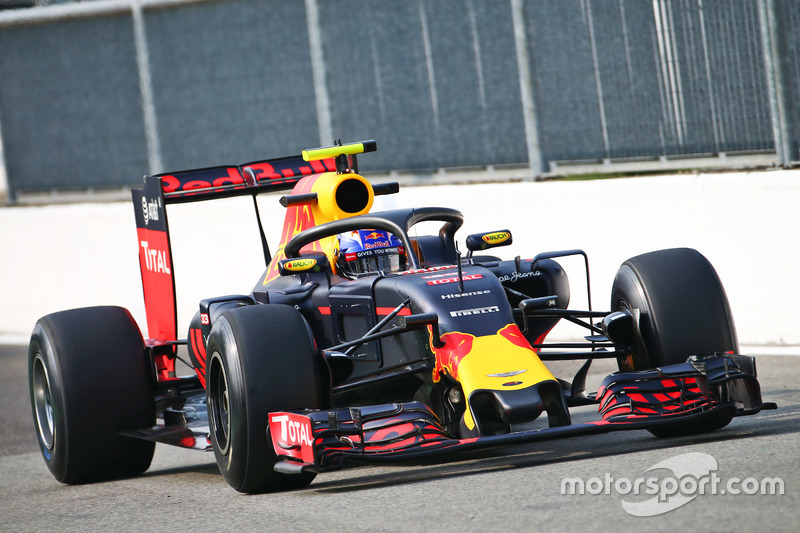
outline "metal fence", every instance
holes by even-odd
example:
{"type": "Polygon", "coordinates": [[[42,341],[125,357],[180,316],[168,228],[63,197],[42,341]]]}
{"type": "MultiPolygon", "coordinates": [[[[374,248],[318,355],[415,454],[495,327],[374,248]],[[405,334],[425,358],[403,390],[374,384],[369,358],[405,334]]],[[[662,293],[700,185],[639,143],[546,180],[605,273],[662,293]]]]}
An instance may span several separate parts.
{"type": "Polygon", "coordinates": [[[567,162],[598,161],[609,162],[737,153],[767,153],[780,165],[797,160],[800,82],[800,0],[414,0],[395,2],[376,0],[101,0],[0,12],[0,126],[11,196],[37,191],[131,186],[140,182],[142,174],[283,156],[335,140],[378,139],[380,151],[361,160],[362,171],[381,171],[517,165],[528,178],[542,175],[567,162]]]}

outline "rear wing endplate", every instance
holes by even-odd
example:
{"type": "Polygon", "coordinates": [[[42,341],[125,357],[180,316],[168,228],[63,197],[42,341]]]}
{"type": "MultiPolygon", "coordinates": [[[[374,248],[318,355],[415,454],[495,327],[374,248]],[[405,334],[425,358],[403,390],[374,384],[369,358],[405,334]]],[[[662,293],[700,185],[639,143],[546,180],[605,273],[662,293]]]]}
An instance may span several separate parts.
{"type": "MultiPolygon", "coordinates": [[[[131,190],[136,220],[140,267],[147,321],[149,347],[163,346],[173,355],[177,339],[177,320],[175,278],[166,209],[166,204],[193,202],[247,195],[254,196],[262,192],[290,190],[302,177],[337,170],[334,158],[305,161],[301,155],[288,157],[254,162],[242,165],[222,166],[145,176],[143,188],[131,190]]],[[[165,356],[162,361],[168,368],[159,367],[159,379],[169,379],[174,372],[174,362],[165,356]]]]}

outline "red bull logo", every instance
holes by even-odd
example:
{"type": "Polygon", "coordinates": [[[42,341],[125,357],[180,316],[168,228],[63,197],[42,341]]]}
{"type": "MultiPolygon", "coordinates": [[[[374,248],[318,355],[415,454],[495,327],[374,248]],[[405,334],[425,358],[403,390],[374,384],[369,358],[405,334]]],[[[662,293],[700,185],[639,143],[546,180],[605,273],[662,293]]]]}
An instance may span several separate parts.
{"type": "MultiPolygon", "coordinates": [[[[432,374],[433,382],[439,382],[446,375],[459,382],[465,397],[469,398],[475,390],[514,390],[528,387],[545,380],[556,380],[540,360],[515,323],[506,325],[494,334],[478,336],[460,332],[449,332],[440,336],[444,345],[440,348],[432,347],[435,357],[435,364],[432,374]],[[512,376],[517,379],[509,381],[512,376]]],[[[472,429],[475,425],[471,409],[467,409],[464,415],[464,422],[467,428],[472,429]]]]}
{"type": "MultiPolygon", "coordinates": [[[[448,375],[454,379],[459,380],[458,366],[467,354],[471,353],[477,338],[473,335],[460,332],[449,332],[441,336],[441,340],[445,345],[440,348],[433,348],[436,359],[432,377],[435,383],[440,380],[443,373],[448,375]]],[[[535,351],[531,346],[516,324],[509,324],[496,332],[498,336],[518,348],[535,353],[535,351]]]]}
{"type": "Polygon", "coordinates": [[[471,352],[475,337],[474,335],[458,332],[450,332],[441,336],[441,341],[444,342],[444,346],[440,348],[434,348],[434,352],[436,357],[436,361],[432,376],[434,382],[440,381],[442,374],[446,374],[452,377],[453,379],[458,380],[458,366],[462,359],[471,352]]]}
{"type": "Polygon", "coordinates": [[[383,240],[385,241],[380,241],[369,243],[364,243],[364,250],[368,250],[376,248],[384,248],[389,247],[391,246],[391,242],[387,240],[383,240]]]}
{"type": "Polygon", "coordinates": [[[383,239],[387,236],[383,233],[375,231],[373,231],[373,232],[363,236],[364,240],[372,240],[383,239]]]}
{"type": "MultiPolygon", "coordinates": [[[[263,281],[264,285],[279,276],[278,265],[279,261],[286,258],[283,252],[284,247],[296,234],[317,224],[311,206],[306,205],[288,206],[286,213],[279,248],[268,268],[267,273],[263,281]]],[[[314,184],[319,176],[313,175],[300,180],[293,189],[292,194],[303,194],[311,192],[314,184]]],[[[309,248],[314,251],[322,251],[319,242],[314,242],[309,248]]]]}
{"type": "Polygon", "coordinates": [[[535,352],[537,351],[532,348],[528,341],[519,328],[519,327],[514,324],[510,324],[497,332],[499,335],[518,347],[526,349],[531,349],[535,352]]]}

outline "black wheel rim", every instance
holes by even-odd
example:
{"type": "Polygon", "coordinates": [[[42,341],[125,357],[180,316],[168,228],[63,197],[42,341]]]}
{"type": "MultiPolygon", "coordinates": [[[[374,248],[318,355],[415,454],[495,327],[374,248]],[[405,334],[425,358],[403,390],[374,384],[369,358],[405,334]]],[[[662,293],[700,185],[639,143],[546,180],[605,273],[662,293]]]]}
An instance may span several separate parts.
{"type": "Polygon", "coordinates": [[[227,381],[225,372],[218,355],[214,354],[212,361],[211,371],[208,384],[209,390],[209,403],[211,418],[211,429],[220,452],[226,455],[229,445],[230,426],[229,407],[230,409],[227,381]]]}
{"type": "Polygon", "coordinates": [[[49,376],[41,354],[36,354],[33,364],[32,373],[34,410],[38,435],[41,442],[48,450],[52,450],[55,438],[55,428],[53,412],[52,397],[49,376]]]}

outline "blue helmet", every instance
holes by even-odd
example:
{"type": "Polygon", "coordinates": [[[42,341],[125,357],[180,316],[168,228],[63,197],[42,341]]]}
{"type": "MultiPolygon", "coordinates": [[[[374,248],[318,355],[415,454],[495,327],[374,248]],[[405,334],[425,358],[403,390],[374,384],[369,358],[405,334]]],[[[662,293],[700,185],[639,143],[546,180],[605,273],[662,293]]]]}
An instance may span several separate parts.
{"type": "Polygon", "coordinates": [[[362,274],[378,272],[393,272],[401,270],[405,267],[405,253],[402,243],[392,234],[382,230],[355,230],[338,235],[339,249],[336,260],[337,268],[342,275],[353,278],[362,274]]]}

